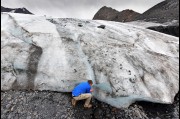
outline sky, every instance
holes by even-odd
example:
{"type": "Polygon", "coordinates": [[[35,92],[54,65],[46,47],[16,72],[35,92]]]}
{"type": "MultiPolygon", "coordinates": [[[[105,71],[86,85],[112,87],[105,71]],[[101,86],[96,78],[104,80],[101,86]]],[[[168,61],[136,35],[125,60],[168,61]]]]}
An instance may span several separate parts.
{"type": "Polygon", "coordinates": [[[30,11],[31,12],[37,15],[44,15],[53,17],[66,18],[71,18],[88,19],[92,19],[93,17],[100,8],[104,6],[111,7],[116,10],[121,11],[126,9],[130,9],[140,13],[142,13],[144,12],[155,5],[165,0],[1,0],[1,5],[5,7],[14,8],[24,7],[30,11]]]}

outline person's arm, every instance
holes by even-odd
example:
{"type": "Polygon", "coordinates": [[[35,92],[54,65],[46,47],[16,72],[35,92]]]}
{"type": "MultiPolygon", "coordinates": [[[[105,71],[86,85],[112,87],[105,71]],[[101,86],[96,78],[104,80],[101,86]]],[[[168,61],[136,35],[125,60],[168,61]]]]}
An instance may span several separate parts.
{"type": "Polygon", "coordinates": [[[91,88],[88,88],[86,91],[86,93],[91,93],[91,91],[92,93],[91,88]]]}

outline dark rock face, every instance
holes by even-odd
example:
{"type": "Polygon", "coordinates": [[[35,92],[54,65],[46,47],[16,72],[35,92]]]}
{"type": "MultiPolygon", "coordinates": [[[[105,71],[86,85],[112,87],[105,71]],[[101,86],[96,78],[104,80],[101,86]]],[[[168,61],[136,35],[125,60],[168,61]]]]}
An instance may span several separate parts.
{"type": "Polygon", "coordinates": [[[15,9],[11,8],[6,8],[1,6],[1,12],[8,12],[17,13],[30,14],[34,14],[30,12],[25,8],[13,8],[15,9]]]}
{"type": "Polygon", "coordinates": [[[45,91],[42,92],[38,91],[32,91],[34,92],[26,91],[10,91],[6,92],[1,92],[1,118],[4,119],[39,119],[178,119],[179,117],[179,93],[176,95],[174,103],[170,105],[150,103],[151,102],[139,102],[132,104],[129,108],[125,108],[119,109],[112,107],[102,102],[100,102],[94,99],[92,99],[93,108],[91,109],[84,109],[83,107],[84,101],[79,101],[76,106],[77,107],[72,107],[71,102],[71,94],[69,93],[64,93],[45,91]]]}
{"type": "Polygon", "coordinates": [[[174,20],[179,20],[179,0],[166,0],[156,5],[145,12],[141,15],[137,16],[137,18],[133,20],[141,20],[155,22],[161,23],[168,22],[174,20]]]}
{"type": "Polygon", "coordinates": [[[116,10],[109,7],[104,6],[104,7],[101,8],[95,15],[93,19],[94,20],[106,20],[111,21],[126,22],[131,21],[136,17],[141,14],[138,14],[140,13],[135,12],[132,10],[124,10],[120,12],[116,10]]]}
{"type": "Polygon", "coordinates": [[[152,27],[148,27],[148,29],[149,29],[161,32],[167,34],[172,35],[178,37],[179,37],[179,26],[156,26],[152,27]]]}

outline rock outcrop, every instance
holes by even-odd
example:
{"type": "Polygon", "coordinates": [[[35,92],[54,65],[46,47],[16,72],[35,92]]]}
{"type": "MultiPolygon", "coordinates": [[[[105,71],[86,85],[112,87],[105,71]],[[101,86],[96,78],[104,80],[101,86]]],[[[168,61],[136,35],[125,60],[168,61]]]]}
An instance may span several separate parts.
{"type": "Polygon", "coordinates": [[[178,21],[172,22],[167,22],[162,24],[162,23],[144,22],[146,21],[131,21],[133,22],[128,22],[128,24],[132,24],[138,26],[136,27],[140,27],[149,29],[163,33],[174,36],[179,37],[179,25],[178,21]]]}
{"type": "Polygon", "coordinates": [[[128,10],[124,10],[120,12],[116,10],[109,7],[103,6],[105,7],[103,7],[97,12],[93,18],[93,20],[104,20],[113,21],[124,22],[128,22],[134,20],[136,16],[137,18],[138,14],[139,16],[140,14],[132,10],[126,9],[128,10]]]}
{"type": "Polygon", "coordinates": [[[149,29],[161,32],[167,34],[172,35],[178,37],[179,37],[179,26],[155,26],[151,27],[148,27],[148,29],[149,29]]]}
{"type": "Polygon", "coordinates": [[[95,20],[86,21],[75,19],[54,19],[31,15],[15,14],[2,13],[1,24],[1,90],[20,89],[47,90],[65,92],[71,92],[75,85],[76,85],[80,82],[90,79],[94,81],[94,97],[115,107],[127,107],[134,102],[142,100],[163,103],[172,103],[176,94],[179,90],[179,40],[178,38],[128,24],[106,21],[93,21],[95,20]],[[104,29],[97,27],[104,25],[104,29]]]}

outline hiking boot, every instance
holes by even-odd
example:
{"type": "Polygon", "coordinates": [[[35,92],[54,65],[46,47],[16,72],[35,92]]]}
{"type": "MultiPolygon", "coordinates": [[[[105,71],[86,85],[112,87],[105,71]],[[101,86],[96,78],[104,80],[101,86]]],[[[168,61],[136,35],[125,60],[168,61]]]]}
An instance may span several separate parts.
{"type": "Polygon", "coordinates": [[[72,101],[72,105],[75,107],[76,106],[76,102],[77,102],[73,97],[72,101]]]}
{"type": "Polygon", "coordinates": [[[88,105],[84,105],[85,108],[91,108],[93,106],[90,104],[88,105]]]}

